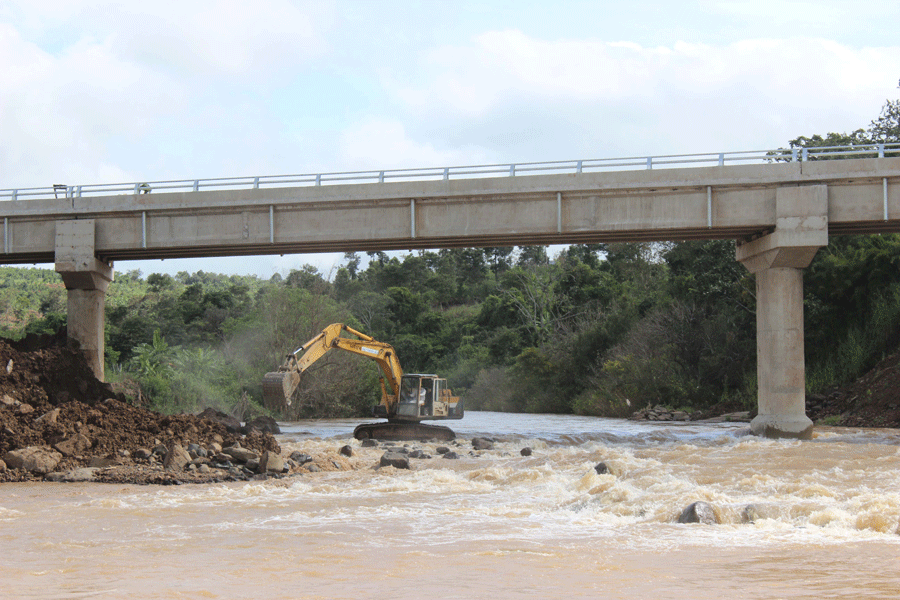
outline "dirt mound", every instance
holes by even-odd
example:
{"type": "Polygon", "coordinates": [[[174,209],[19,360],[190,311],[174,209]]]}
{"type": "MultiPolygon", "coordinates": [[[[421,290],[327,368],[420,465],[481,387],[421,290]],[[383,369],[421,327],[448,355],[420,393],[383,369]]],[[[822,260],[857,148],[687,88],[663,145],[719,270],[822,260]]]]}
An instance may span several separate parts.
{"type": "Polygon", "coordinates": [[[807,414],[815,422],[823,421],[827,424],[856,427],[900,427],[900,351],[887,357],[857,381],[825,395],[807,395],[807,414]]]}
{"type": "MultiPolygon", "coordinates": [[[[123,394],[116,394],[109,385],[97,379],[79,352],[65,347],[59,336],[49,336],[44,339],[29,339],[17,344],[0,338],[0,457],[11,451],[32,446],[53,446],[64,455],[57,471],[95,464],[98,458],[126,466],[134,463],[137,450],[179,444],[185,447],[193,442],[207,448],[217,444],[224,448],[238,442],[244,447],[258,451],[279,450],[273,436],[256,432],[248,436],[230,431],[222,424],[190,415],[163,415],[128,404],[123,394]]],[[[34,476],[24,471],[8,469],[0,474],[0,481],[28,479],[34,476]]]]}

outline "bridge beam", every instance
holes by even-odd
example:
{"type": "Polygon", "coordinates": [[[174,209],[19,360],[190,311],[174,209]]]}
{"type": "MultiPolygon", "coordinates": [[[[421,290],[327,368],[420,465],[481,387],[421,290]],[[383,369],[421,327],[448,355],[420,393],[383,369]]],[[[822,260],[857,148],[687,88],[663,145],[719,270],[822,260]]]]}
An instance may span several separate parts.
{"type": "Polygon", "coordinates": [[[771,233],[737,247],[737,259],[756,275],[757,307],[757,350],[758,414],[751,423],[752,432],[765,437],[809,439],[812,435],[813,423],[805,414],[805,377],[803,287],[803,269],[808,267],[819,248],[828,244],[828,192],[826,184],[802,186],[780,187],[776,190],[776,227],[771,233]]]}
{"type": "Polygon", "coordinates": [[[56,221],[55,269],[61,276],[67,290],[67,335],[70,343],[77,343],[98,379],[104,381],[105,325],[105,294],[109,284],[113,279],[113,265],[98,260],[95,255],[95,223],[93,219],[56,221]]]}

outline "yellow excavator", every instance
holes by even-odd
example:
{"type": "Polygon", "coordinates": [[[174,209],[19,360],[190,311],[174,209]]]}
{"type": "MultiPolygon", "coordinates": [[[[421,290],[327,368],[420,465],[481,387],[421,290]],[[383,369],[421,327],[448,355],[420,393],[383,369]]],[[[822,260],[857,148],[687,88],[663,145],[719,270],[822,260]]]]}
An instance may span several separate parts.
{"type": "Polygon", "coordinates": [[[358,439],[405,440],[438,440],[447,441],[455,439],[455,433],[448,427],[421,424],[425,420],[462,419],[464,414],[464,402],[452,394],[444,379],[432,374],[404,374],[393,347],[343,324],[337,323],[329,326],[288,356],[278,371],[267,373],[263,380],[263,393],[266,406],[271,407],[290,405],[300,383],[302,374],[314,363],[332,349],[339,349],[375,360],[384,375],[381,379],[382,399],[374,408],[374,416],[387,418],[387,422],[361,424],[354,429],[354,437],[358,439]],[[344,332],[356,337],[341,337],[344,332]]]}

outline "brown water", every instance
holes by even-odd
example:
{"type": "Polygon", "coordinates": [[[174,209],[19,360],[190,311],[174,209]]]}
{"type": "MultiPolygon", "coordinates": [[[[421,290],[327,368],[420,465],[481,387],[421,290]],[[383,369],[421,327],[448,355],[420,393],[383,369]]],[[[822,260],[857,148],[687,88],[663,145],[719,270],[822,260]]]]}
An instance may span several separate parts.
{"type": "MultiPolygon", "coordinates": [[[[493,450],[469,457],[467,441],[460,460],[413,461],[414,471],[372,470],[382,450],[355,447],[355,471],[312,474],[278,481],[202,486],[159,487],[89,484],[7,484],[0,487],[0,597],[5,598],[490,598],[897,598],[900,594],[900,432],[819,428],[813,442],[768,441],[744,436],[741,425],[654,425],[602,419],[471,413],[454,427],[463,438],[489,432],[503,439],[493,450]],[[699,499],[715,505],[721,525],[679,525],[675,521],[682,508],[699,499]],[[592,466],[605,460],[613,474],[597,475],[592,466]],[[752,503],[756,519],[747,523],[743,515],[752,503]],[[523,445],[535,449],[531,458],[518,454],[523,445]]],[[[348,441],[351,422],[323,421],[291,424],[281,441],[286,451],[333,452],[348,441]]]]}

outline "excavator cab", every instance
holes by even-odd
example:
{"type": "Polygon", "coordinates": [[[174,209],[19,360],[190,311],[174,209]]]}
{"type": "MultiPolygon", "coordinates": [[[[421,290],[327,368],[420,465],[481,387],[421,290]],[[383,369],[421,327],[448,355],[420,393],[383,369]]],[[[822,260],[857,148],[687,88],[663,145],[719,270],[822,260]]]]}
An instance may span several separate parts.
{"type": "Polygon", "coordinates": [[[463,419],[464,410],[462,401],[457,397],[452,396],[445,379],[439,378],[433,374],[404,374],[401,379],[400,391],[395,418],[399,420],[416,421],[426,419],[463,419]]]}

